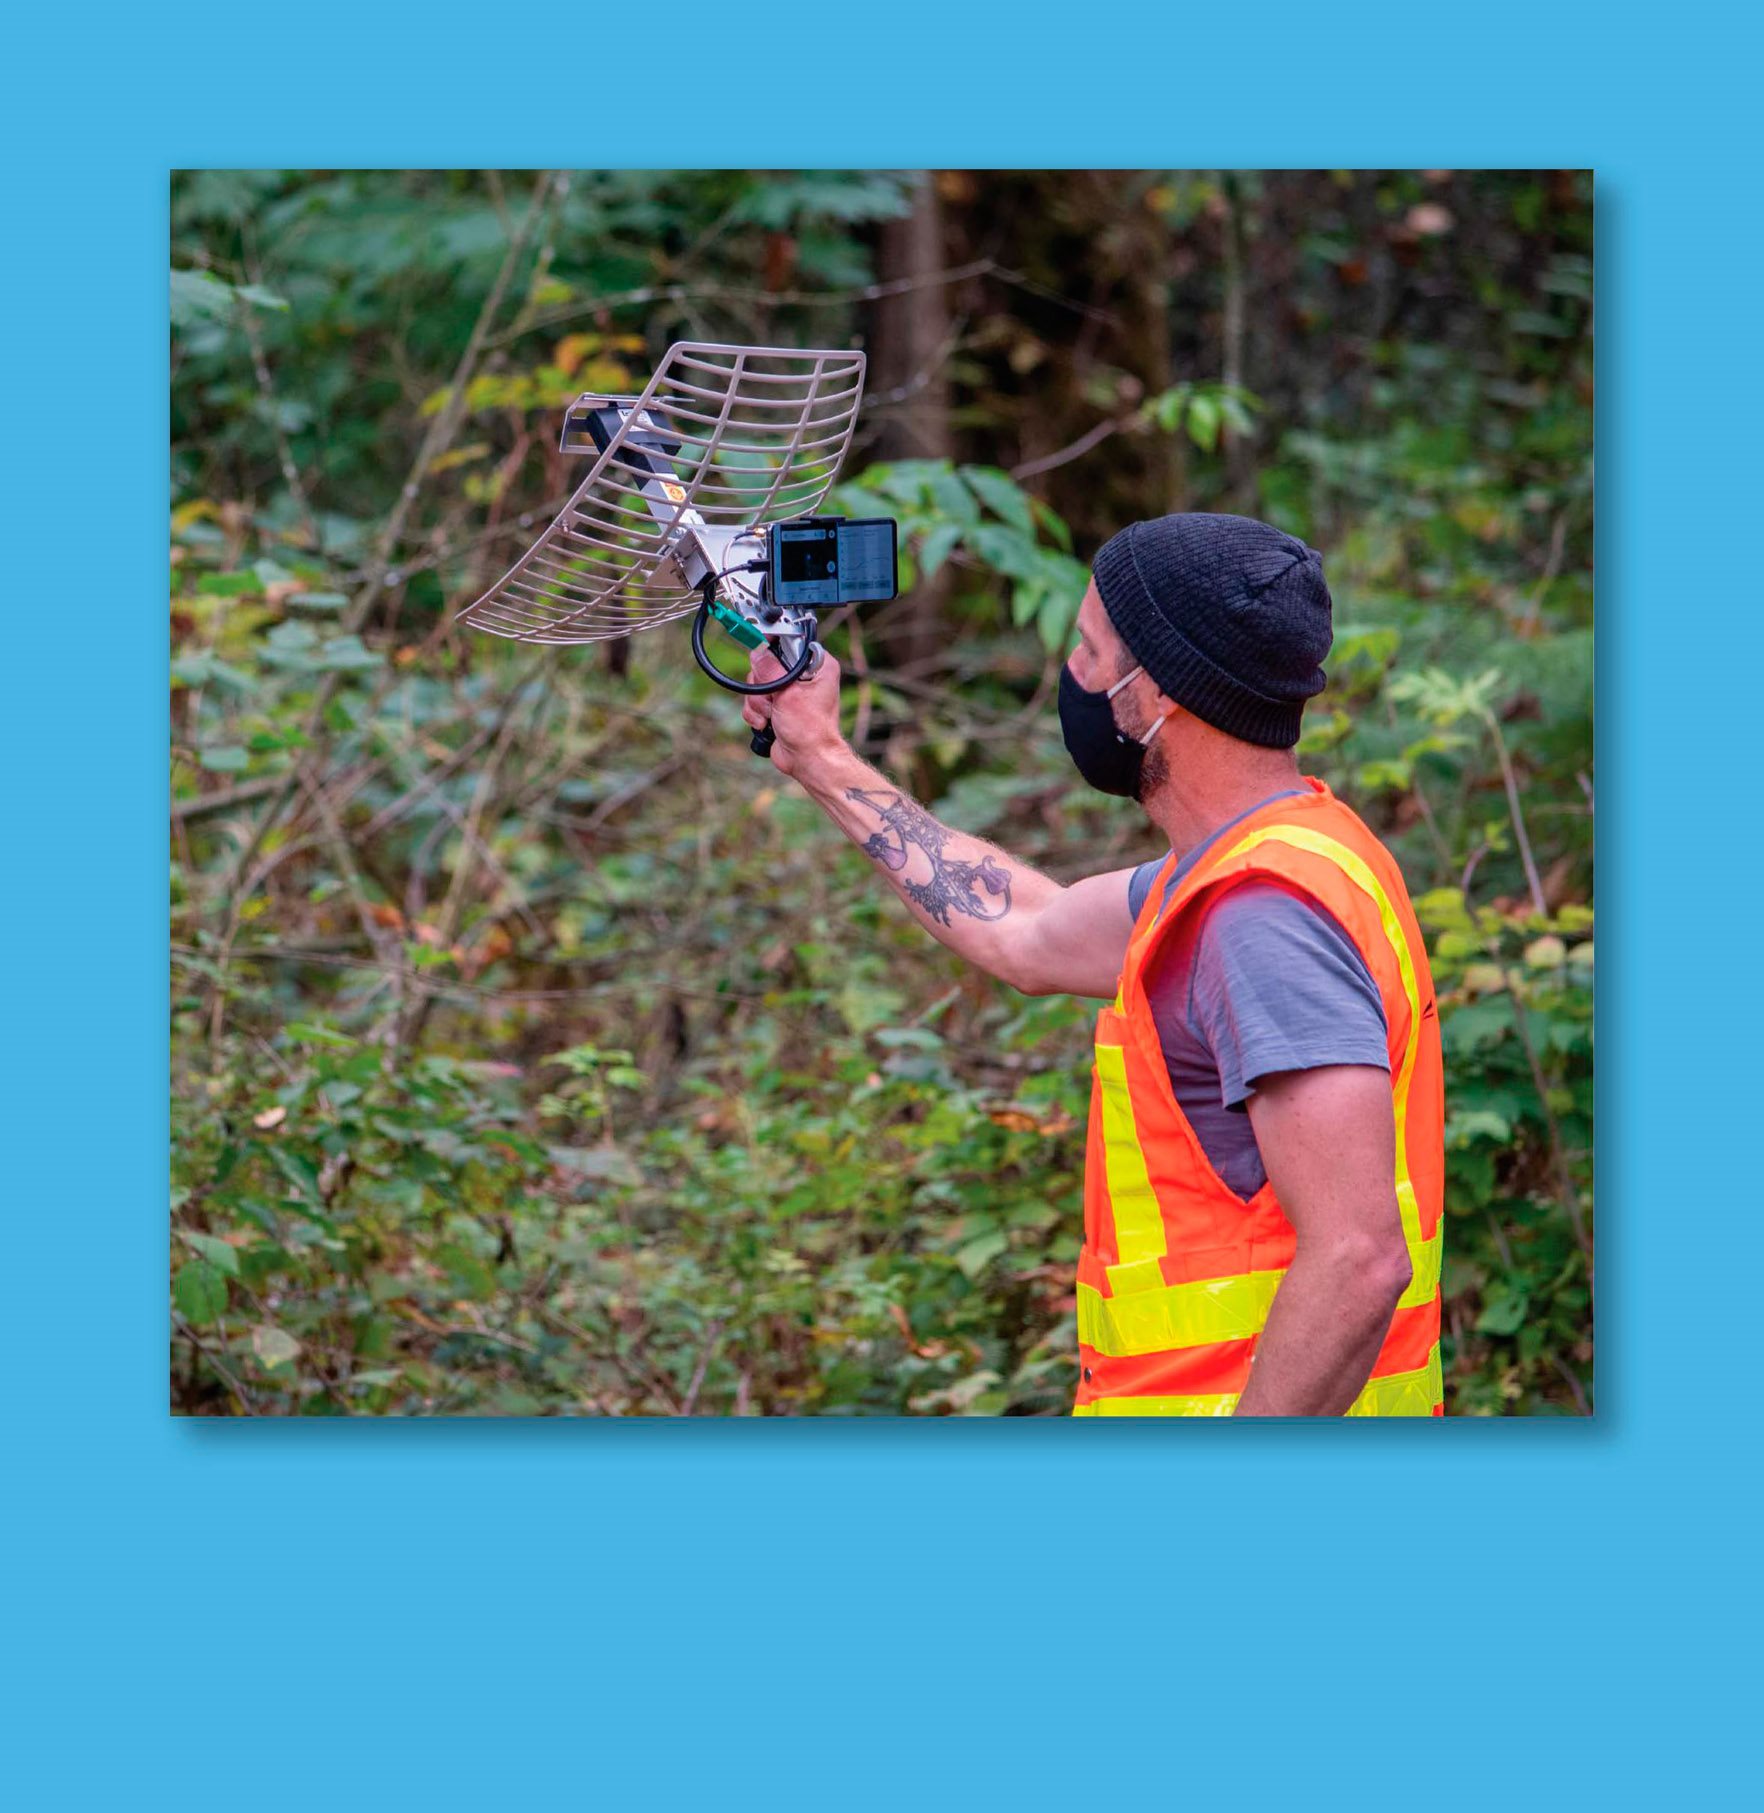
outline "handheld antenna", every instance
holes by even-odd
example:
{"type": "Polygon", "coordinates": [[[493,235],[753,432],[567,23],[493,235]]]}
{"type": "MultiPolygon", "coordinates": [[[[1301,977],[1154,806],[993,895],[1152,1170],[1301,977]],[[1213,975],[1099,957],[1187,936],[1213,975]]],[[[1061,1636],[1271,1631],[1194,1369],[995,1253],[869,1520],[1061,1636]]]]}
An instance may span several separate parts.
{"type": "Polygon", "coordinates": [[[729,346],[684,342],[672,345],[640,396],[581,395],[566,413],[561,451],[596,456],[588,474],[553,523],[501,579],[459,615],[470,626],[519,641],[573,646],[622,636],[694,612],[705,599],[720,601],[762,636],[778,641],[786,666],[794,665],[813,616],[770,603],[766,587],[741,570],[763,551],[763,524],[812,514],[827,494],[849,447],[862,393],[866,362],[862,352],[729,346]]]}

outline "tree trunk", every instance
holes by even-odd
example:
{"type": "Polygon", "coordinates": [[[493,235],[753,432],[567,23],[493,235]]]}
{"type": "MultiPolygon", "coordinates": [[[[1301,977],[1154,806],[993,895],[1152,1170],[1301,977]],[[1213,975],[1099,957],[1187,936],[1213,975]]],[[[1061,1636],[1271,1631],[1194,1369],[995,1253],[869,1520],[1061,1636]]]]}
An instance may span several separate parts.
{"type": "MultiPolygon", "coordinates": [[[[1225,209],[1222,225],[1223,240],[1222,383],[1236,391],[1245,388],[1246,276],[1245,246],[1246,198],[1237,172],[1221,171],[1218,176],[1225,209]]],[[[1232,504],[1237,511],[1253,514],[1255,505],[1252,441],[1227,425],[1220,429],[1232,504]]]]}
{"type": "MultiPolygon", "coordinates": [[[[954,458],[950,421],[948,365],[952,341],[948,287],[928,280],[945,268],[943,211],[934,173],[925,173],[910,214],[881,224],[876,275],[881,285],[912,285],[880,296],[874,309],[869,393],[881,425],[875,452],[883,460],[954,458]]],[[[943,644],[948,569],[914,589],[879,639],[884,660],[898,665],[933,658],[943,644]]]]}

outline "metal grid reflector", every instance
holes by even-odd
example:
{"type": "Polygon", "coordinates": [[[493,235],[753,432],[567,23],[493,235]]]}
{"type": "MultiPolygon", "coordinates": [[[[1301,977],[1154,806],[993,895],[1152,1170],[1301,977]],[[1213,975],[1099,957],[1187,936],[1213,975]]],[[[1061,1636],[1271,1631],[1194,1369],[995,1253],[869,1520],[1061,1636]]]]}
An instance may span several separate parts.
{"type": "MultiPolygon", "coordinates": [[[[584,397],[570,412],[572,427],[584,408],[614,401],[626,412],[618,430],[554,522],[501,580],[460,614],[461,621],[494,634],[536,643],[579,644],[608,639],[684,615],[698,604],[694,578],[704,571],[691,530],[708,528],[707,545],[726,549],[728,532],[813,512],[830,489],[850,442],[863,387],[866,360],[861,352],[676,343],[638,399],[584,397]]],[[[732,550],[730,564],[761,552],[756,542],[732,550]]]]}

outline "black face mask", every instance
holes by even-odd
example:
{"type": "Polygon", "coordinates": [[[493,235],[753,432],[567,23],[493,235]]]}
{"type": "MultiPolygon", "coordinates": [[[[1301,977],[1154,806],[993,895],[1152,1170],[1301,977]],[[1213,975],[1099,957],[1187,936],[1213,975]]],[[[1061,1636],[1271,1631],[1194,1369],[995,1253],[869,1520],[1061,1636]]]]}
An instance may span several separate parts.
{"type": "Polygon", "coordinates": [[[1058,706],[1065,747],[1083,779],[1095,789],[1117,797],[1137,798],[1146,748],[1165,721],[1159,717],[1141,739],[1127,736],[1116,724],[1111,699],[1143,669],[1137,667],[1105,690],[1091,691],[1080,686],[1067,666],[1062,668],[1059,683],[1058,706]]]}

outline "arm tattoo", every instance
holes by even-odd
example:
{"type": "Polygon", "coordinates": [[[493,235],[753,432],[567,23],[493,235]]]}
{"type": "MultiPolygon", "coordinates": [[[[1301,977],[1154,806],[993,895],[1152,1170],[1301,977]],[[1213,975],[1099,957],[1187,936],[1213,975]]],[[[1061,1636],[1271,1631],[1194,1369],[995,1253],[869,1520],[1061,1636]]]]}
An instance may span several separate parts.
{"type": "Polygon", "coordinates": [[[882,791],[853,788],[846,796],[872,809],[881,820],[883,829],[867,837],[861,848],[899,877],[898,886],[911,902],[936,921],[947,926],[952,911],[980,920],[1000,920],[1011,909],[1011,873],[987,853],[977,864],[948,857],[943,852],[950,833],[915,802],[894,790],[882,791]],[[927,857],[931,872],[928,881],[918,882],[902,874],[915,847],[927,857]]]}

